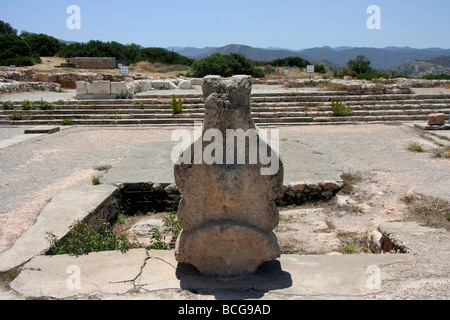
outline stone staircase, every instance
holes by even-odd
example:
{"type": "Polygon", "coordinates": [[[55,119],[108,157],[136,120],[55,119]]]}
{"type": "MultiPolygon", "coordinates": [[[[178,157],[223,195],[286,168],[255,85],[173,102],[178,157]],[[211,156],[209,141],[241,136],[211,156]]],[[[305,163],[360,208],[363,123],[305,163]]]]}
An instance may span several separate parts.
{"type": "MultiPolygon", "coordinates": [[[[427,120],[427,114],[443,112],[448,119],[450,111],[450,95],[441,94],[427,95],[402,94],[364,95],[349,95],[345,92],[316,92],[312,93],[259,93],[251,95],[251,107],[254,120],[258,125],[294,125],[396,122],[427,120]],[[341,102],[353,110],[350,114],[343,116],[334,116],[331,106],[332,100],[341,102]]],[[[52,103],[54,110],[40,110],[38,102],[34,102],[37,107],[29,110],[23,110],[20,102],[14,102],[12,108],[0,110],[0,125],[151,125],[192,125],[194,121],[203,119],[204,111],[203,98],[199,95],[183,95],[183,111],[178,114],[173,114],[170,104],[172,95],[168,94],[158,96],[141,94],[133,99],[62,101],[52,103]]]]}

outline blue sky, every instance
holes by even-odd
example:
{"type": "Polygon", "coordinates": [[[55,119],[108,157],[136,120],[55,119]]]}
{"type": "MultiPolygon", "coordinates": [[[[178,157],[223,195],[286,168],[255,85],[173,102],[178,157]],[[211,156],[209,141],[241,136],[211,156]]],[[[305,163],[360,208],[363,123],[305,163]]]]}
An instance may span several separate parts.
{"type": "Polygon", "coordinates": [[[438,47],[450,49],[450,0],[444,0],[318,0],[314,1],[292,0],[231,0],[227,1],[207,0],[129,0],[125,1],[101,0],[0,0],[0,20],[10,23],[15,29],[48,34],[60,39],[83,42],[91,40],[116,41],[124,44],[135,43],[148,47],[190,46],[203,48],[209,46],[217,47],[229,44],[243,44],[261,48],[276,47],[295,49],[302,49],[327,45],[334,47],[339,46],[381,47],[392,46],[408,46],[418,48],[438,47]],[[381,10],[381,30],[369,30],[365,24],[370,15],[366,11],[370,5],[378,5],[381,10]],[[81,30],[71,30],[67,28],[66,22],[70,15],[66,12],[69,5],[78,5],[81,11],[81,30]]]}

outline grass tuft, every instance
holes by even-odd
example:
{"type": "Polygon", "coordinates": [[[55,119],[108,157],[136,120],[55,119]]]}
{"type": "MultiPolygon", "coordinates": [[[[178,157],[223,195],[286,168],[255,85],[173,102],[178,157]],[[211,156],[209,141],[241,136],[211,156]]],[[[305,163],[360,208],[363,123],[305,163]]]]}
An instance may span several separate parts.
{"type": "Polygon", "coordinates": [[[420,153],[424,152],[424,151],[423,147],[419,144],[414,142],[410,142],[406,148],[407,151],[420,153]]]}

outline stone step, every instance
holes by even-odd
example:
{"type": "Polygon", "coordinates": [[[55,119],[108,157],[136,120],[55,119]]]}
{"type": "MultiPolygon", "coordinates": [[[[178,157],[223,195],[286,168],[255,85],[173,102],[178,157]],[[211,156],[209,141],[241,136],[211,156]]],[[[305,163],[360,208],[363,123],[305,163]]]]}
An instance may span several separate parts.
{"type": "MultiPolygon", "coordinates": [[[[256,123],[263,124],[268,123],[284,124],[332,123],[400,121],[426,120],[429,113],[443,112],[447,118],[450,111],[450,95],[439,94],[433,95],[400,94],[376,95],[349,95],[344,92],[319,92],[317,93],[306,93],[276,94],[272,93],[256,94],[251,96],[251,110],[256,123]],[[331,100],[340,101],[352,109],[352,113],[344,117],[337,117],[332,114],[331,100]]],[[[170,107],[171,95],[163,95],[146,97],[141,95],[136,99],[95,100],[77,101],[59,101],[52,103],[56,109],[49,111],[36,109],[32,110],[22,110],[21,102],[13,103],[13,108],[22,115],[22,120],[11,120],[12,110],[0,110],[0,124],[17,125],[61,124],[64,119],[71,119],[73,124],[81,125],[126,124],[138,125],[143,124],[189,124],[204,117],[204,107],[203,98],[199,95],[186,95],[183,99],[184,103],[182,113],[175,115],[170,107]],[[28,120],[31,115],[35,120],[28,120]]]]}
{"type": "MultiPolygon", "coordinates": [[[[366,123],[370,122],[377,123],[395,122],[416,121],[427,121],[427,115],[415,115],[411,116],[407,115],[390,115],[388,116],[355,116],[335,117],[331,116],[327,117],[290,117],[268,118],[263,118],[255,117],[254,121],[259,125],[269,124],[286,125],[326,124],[333,124],[366,123]]],[[[73,119],[70,125],[193,125],[195,121],[201,120],[202,118],[198,119],[192,118],[165,118],[143,119],[73,119]]],[[[63,125],[62,120],[58,119],[32,120],[19,120],[13,121],[0,119],[0,125],[24,125],[28,126],[47,125],[63,125]]]]}
{"type": "MultiPolygon", "coordinates": [[[[123,118],[136,119],[167,118],[183,118],[187,117],[200,118],[204,116],[203,110],[200,109],[196,110],[185,110],[179,114],[175,114],[170,110],[159,110],[155,111],[145,110],[119,110],[108,112],[103,112],[100,110],[73,110],[35,111],[27,111],[19,112],[23,118],[28,118],[32,116],[35,120],[50,119],[83,119],[94,118],[117,119],[123,118]]],[[[260,108],[259,110],[252,110],[253,117],[268,118],[297,117],[311,116],[318,117],[324,116],[326,117],[334,115],[331,108],[317,110],[293,109],[264,109],[260,108]]],[[[363,109],[353,108],[351,115],[356,116],[364,116],[403,115],[427,115],[431,113],[441,112],[445,114],[450,114],[450,108],[434,109],[413,108],[405,109],[363,109]]],[[[0,111],[0,119],[6,120],[10,118],[13,111],[0,111]]]]}
{"type": "MultiPolygon", "coordinates": [[[[420,100],[424,100],[436,102],[436,100],[446,100],[446,104],[450,99],[450,95],[446,94],[425,95],[407,94],[392,94],[370,95],[349,95],[344,93],[328,92],[312,92],[308,93],[266,93],[252,94],[251,101],[255,103],[268,102],[331,102],[332,100],[339,101],[346,101],[350,103],[353,101],[397,101],[420,100]]],[[[171,101],[171,94],[157,96],[153,95],[144,96],[140,95],[137,99],[105,99],[81,100],[69,103],[92,105],[109,105],[134,104],[138,105],[142,103],[145,105],[158,105],[165,104],[169,105],[171,101]]],[[[203,103],[202,95],[196,94],[194,95],[179,95],[185,104],[199,104],[203,103]]],[[[64,101],[56,101],[51,104],[63,106],[68,103],[64,101]]],[[[32,101],[33,103],[37,104],[41,101],[32,101]]],[[[14,105],[20,105],[19,102],[14,105]]]]}
{"type": "MultiPolygon", "coordinates": [[[[71,123],[71,125],[165,125],[182,124],[186,124],[193,125],[195,120],[199,119],[185,118],[175,118],[169,119],[164,119],[74,119],[71,123]]],[[[63,125],[62,120],[52,119],[50,120],[18,120],[14,121],[8,120],[0,120],[0,125],[31,125],[35,126],[40,125],[63,125]]]]}
{"type": "MultiPolygon", "coordinates": [[[[63,112],[84,113],[97,113],[120,112],[124,111],[132,113],[140,112],[141,113],[149,113],[172,112],[171,108],[167,106],[161,105],[138,107],[135,105],[72,105],[56,106],[54,110],[45,110],[35,109],[23,111],[22,107],[17,105],[12,108],[20,112],[48,112],[59,113],[63,112]]],[[[377,110],[384,109],[388,110],[393,109],[450,109],[450,103],[431,103],[423,102],[415,104],[411,103],[406,103],[400,104],[397,102],[390,104],[379,103],[373,104],[364,104],[356,103],[343,103],[354,110],[377,110]]],[[[304,111],[314,107],[318,110],[331,110],[331,103],[259,103],[250,105],[252,110],[256,112],[273,111],[304,111]]],[[[197,105],[183,105],[183,111],[196,112],[203,112],[204,106],[202,103],[197,105]]],[[[12,110],[3,110],[3,112],[12,112],[12,110]]]]}
{"type": "MultiPolygon", "coordinates": [[[[173,113],[172,109],[57,109],[49,111],[37,110],[23,110],[17,109],[16,113],[26,114],[31,115],[29,114],[37,115],[41,114],[46,115],[75,114],[126,114],[158,114],[162,113],[167,114],[171,114],[173,113]]],[[[182,113],[183,112],[194,113],[204,113],[204,108],[198,109],[183,109],[182,113]]],[[[8,110],[4,111],[0,110],[0,114],[4,114],[9,115],[15,111],[8,110]]]]}

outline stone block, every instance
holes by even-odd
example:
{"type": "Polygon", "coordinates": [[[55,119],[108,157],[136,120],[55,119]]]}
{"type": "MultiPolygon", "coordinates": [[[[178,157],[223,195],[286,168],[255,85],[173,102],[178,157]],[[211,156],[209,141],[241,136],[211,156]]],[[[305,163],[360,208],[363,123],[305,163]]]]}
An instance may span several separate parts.
{"type": "Polygon", "coordinates": [[[111,93],[111,85],[110,81],[93,81],[92,84],[92,93],[95,95],[110,95],[111,93]]]}
{"type": "Polygon", "coordinates": [[[152,83],[152,88],[157,89],[164,89],[165,83],[163,80],[153,80],[152,83]]]}
{"type": "Polygon", "coordinates": [[[444,125],[445,123],[445,114],[443,113],[434,113],[428,115],[428,125],[444,125]]]}
{"type": "Polygon", "coordinates": [[[189,80],[185,80],[181,81],[178,85],[178,88],[181,89],[191,89],[192,85],[191,86],[191,81],[189,80]]]}
{"type": "Polygon", "coordinates": [[[346,85],[346,89],[349,90],[359,90],[361,89],[361,85],[357,83],[350,83],[346,85]]]}
{"type": "Polygon", "coordinates": [[[131,82],[127,82],[126,85],[126,93],[129,95],[133,96],[135,94],[137,87],[138,86],[136,82],[132,81],[131,82]]]}
{"type": "Polygon", "coordinates": [[[322,184],[323,189],[327,191],[335,191],[340,190],[343,186],[343,182],[339,181],[340,182],[334,181],[324,181],[322,184]]]}
{"type": "Polygon", "coordinates": [[[143,81],[142,87],[142,91],[150,91],[152,87],[152,81],[150,80],[145,80],[147,81],[143,81]]]}
{"type": "Polygon", "coordinates": [[[194,85],[202,85],[203,83],[203,79],[201,78],[195,78],[191,79],[191,84],[194,85]]]}
{"type": "Polygon", "coordinates": [[[89,82],[85,82],[85,85],[87,92],[88,95],[93,94],[92,85],[93,84],[89,82]]]}
{"type": "Polygon", "coordinates": [[[178,88],[177,87],[172,81],[166,81],[164,84],[164,88],[169,90],[173,90],[178,88]]]}
{"type": "Polygon", "coordinates": [[[111,94],[115,94],[118,96],[122,96],[126,95],[127,91],[127,86],[125,82],[111,82],[111,94]]]}
{"type": "Polygon", "coordinates": [[[87,95],[88,93],[86,86],[84,81],[76,81],[76,96],[78,96],[87,95]]]}
{"type": "Polygon", "coordinates": [[[34,81],[43,82],[50,82],[50,75],[47,73],[37,73],[35,74],[34,75],[34,81]]]}

